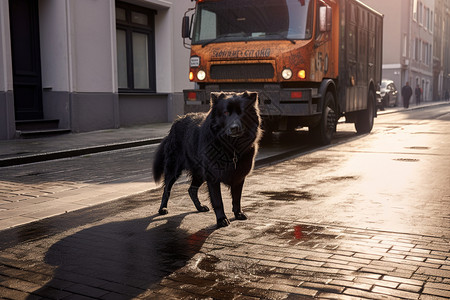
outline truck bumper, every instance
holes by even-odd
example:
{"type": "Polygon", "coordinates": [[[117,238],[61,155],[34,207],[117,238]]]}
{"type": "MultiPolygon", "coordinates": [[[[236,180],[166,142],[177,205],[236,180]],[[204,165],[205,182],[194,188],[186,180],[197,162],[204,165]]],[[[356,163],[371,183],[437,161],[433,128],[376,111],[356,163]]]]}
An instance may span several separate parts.
{"type": "MultiPolygon", "coordinates": [[[[290,117],[303,117],[310,118],[316,116],[320,117],[321,112],[319,110],[318,105],[320,97],[317,93],[313,94],[314,90],[310,88],[296,89],[263,89],[253,89],[249,88],[248,90],[254,92],[258,92],[259,98],[259,105],[260,113],[263,118],[290,117]]],[[[192,90],[184,90],[185,109],[185,113],[192,112],[207,111],[210,107],[210,92],[218,92],[221,90],[210,90],[194,89],[192,90]]],[[[233,92],[244,92],[245,90],[234,89],[233,92]]]]}

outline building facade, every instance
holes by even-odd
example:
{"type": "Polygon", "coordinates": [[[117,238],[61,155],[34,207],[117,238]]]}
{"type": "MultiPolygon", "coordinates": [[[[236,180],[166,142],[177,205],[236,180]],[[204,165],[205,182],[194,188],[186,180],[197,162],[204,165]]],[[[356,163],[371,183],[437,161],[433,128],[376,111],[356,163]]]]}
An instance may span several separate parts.
{"type": "Polygon", "coordinates": [[[409,0],[392,1],[387,4],[385,1],[369,0],[363,0],[363,2],[384,15],[383,34],[383,58],[382,75],[383,79],[393,80],[398,89],[400,87],[408,81],[409,73],[409,66],[410,62],[408,54],[409,41],[408,38],[410,18],[409,7],[409,0]]]}
{"type": "Polygon", "coordinates": [[[418,85],[422,90],[423,96],[422,101],[429,101],[433,100],[433,55],[435,7],[435,0],[401,0],[388,2],[376,0],[363,0],[361,1],[372,7],[384,15],[383,50],[383,78],[393,80],[399,91],[408,81],[413,89],[418,85]]]}
{"type": "Polygon", "coordinates": [[[450,0],[435,0],[434,38],[433,61],[433,98],[441,100],[445,98],[445,92],[450,89],[450,35],[450,0]]]}
{"type": "Polygon", "coordinates": [[[182,90],[193,87],[188,78],[189,50],[185,49],[180,34],[182,16],[188,8],[194,6],[193,2],[186,0],[127,0],[123,1],[105,0],[0,0],[0,139],[11,139],[17,137],[20,124],[38,124],[40,120],[56,120],[59,129],[66,129],[72,132],[81,132],[171,121],[183,112],[183,99],[182,90]]]}
{"type": "Polygon", "coordinates": [[[431,101],[433,96],[433,50],[434,18],[435,0],[412,0],[412,15],[410,35],[410,39],[411,45],[410,49],[411,57],[410,76],[409,80],[412,84],[413,88],[419,86],[423,92],[423,101],[431,101]]]}

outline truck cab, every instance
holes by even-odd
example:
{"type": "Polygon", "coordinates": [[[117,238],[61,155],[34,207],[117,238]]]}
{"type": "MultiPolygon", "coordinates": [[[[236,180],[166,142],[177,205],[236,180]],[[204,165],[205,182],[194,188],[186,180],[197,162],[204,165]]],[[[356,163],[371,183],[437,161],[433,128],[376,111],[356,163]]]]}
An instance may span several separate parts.
{"type": "MultiPolygon", "coordinates": [[[[196,88],[184,91],[186,112],[209,109],[209,96],[212,91],[256,91],[259,95],[259,105],[265,131],[293,130],[298,127],[308,127],[320,144],[329,144],[335,131],[338,119],[345,114],[350,122],[363,124],[361,115],[355,112],[370,109],[369,116],[365,116],[364,125],[359,127],[361,132],[371,130],[376,112],[375,89],[369,90],[369,76],[359,78],[356,73],[351,75],[347,62],[357,50],[356,46],[364,47],[366,64],[365,68],[369,70],[369,12],[375,15],[373,11],[355,0],[198,0],[191,16],[184,16],[183,37],[190,40],[191,53],[189,71],[189,79],[196,84],[196,88]],[[358,25],[358,9],[365,11],[360,15],[367,18],[367,33],[360,40],[355,27],[350,26],[352,12],[356,14],[355,25],[358,25]],[[353,93],[353,98],[365,94],[363,98],[354,103],[353,99],[346,99],[353,93]],[[373,92],[373,100],[368,100],[370,92],[373,92]],[[347,43],[351,47],[354,51],[350,53],[347,43]],[[356,32],[348,32],[351,27],[356,32]],[[349,86],[353,91],[345,90],[349,86]],[[364,88],[356,88],[362,84],[364,88]]],[[[377,79],[372,78],[372,87],[377,86],[377,79]]],[[[358,58],[356,52],[354,56],[356,64],[358,58]]]]}

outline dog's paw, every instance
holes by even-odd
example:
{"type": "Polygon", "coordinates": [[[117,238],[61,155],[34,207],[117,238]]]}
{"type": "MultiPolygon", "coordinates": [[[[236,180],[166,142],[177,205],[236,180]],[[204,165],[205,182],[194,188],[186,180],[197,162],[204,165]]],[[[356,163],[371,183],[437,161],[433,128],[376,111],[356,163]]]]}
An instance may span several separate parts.
{"type": "Polygon", "coordinates": [[[208,212],[209,210],[209,209],[206,205],[202,205],[198,207],[197,208],[198,212],[208,212]]]}
{"type": "Polygon", "coordinates": [[[242,212],[237,212],[235,213],[234,213],[236,220],[246,220],[248,219],[246,215],[242,212]]]}
{"type": "Polygon", "coordinates": [[[160,208],[162,209],[158,209],[160,210],[158,211],[160,215],[164,215],[168,214],[168,209],[166,208],[160,208]]]}
{"type": "Polygon", "coordinates": [[[229,222],[228,218],[225,217],[225,218],[218,219],[217,222],[217,228],[226,227],[229,225],[230,225],[230,220],[229,222]]]}

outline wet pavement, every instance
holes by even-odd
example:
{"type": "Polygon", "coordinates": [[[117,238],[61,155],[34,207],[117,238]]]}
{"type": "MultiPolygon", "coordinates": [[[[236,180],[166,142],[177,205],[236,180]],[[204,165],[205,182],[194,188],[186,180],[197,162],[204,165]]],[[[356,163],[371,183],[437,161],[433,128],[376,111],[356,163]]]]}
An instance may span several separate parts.
{"type": "MultiPolygon", "coordinates": [[[[187,194],[187,184],[175,185],[169,204],[169,215],[157,215],[162,190],[156,189],[100,205],[87,207],[0,232],[0,296],[12,299],[306,299],[445,299],[450,298],[450,153],[450,106],[442,106],[437,109],[389,115],[378,119],[372,134],[354,137],[331,147],[324,147],[287,160],[259,167],[247,179],[243,194],[243,208],[250,218],[246,221],[231,220],[231,226],[216,230],[214,213],[197,213],[187,194]]],[[[231,214],[231,200],[223,189],[226,213],[231,214]]],[[[355,130],[349,125],[343,124],[337,129],[345,132],[355,130]]],[[[206,203],[206,188],[202,187],[199,196],[206,203]]],[[[135,161],[137,156],[129,154],[129,161],[135,161]]]]}

